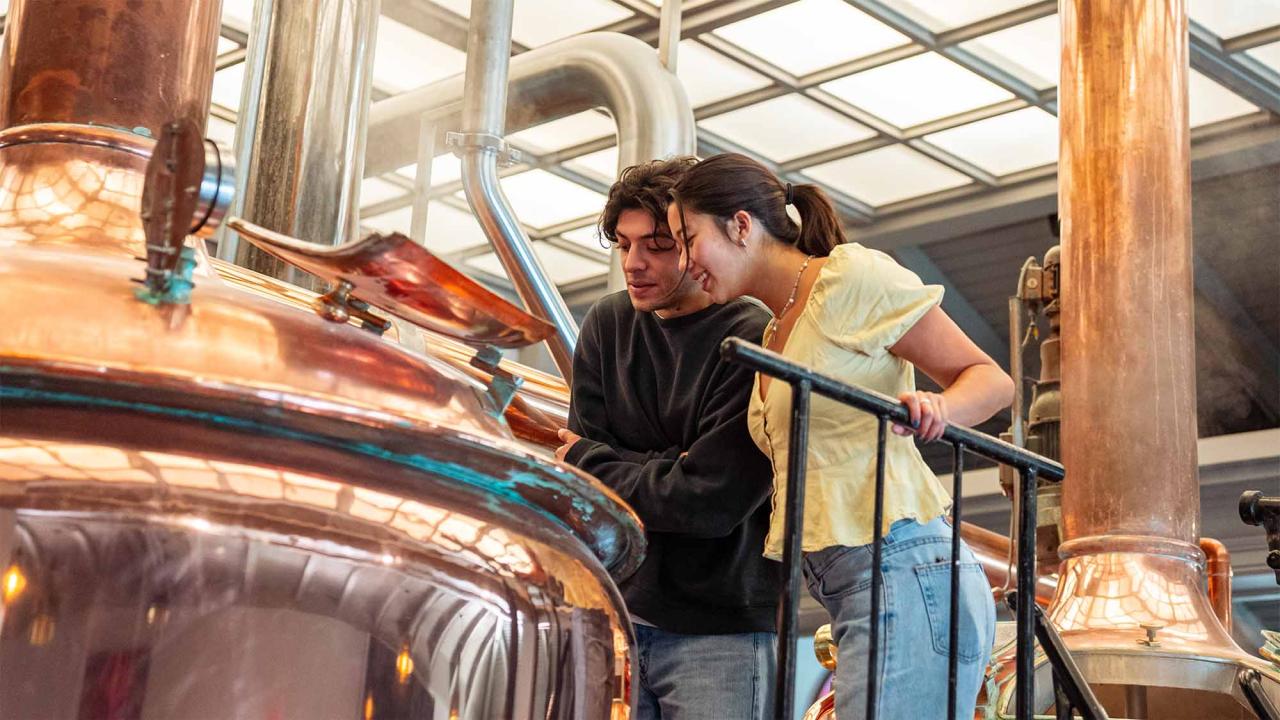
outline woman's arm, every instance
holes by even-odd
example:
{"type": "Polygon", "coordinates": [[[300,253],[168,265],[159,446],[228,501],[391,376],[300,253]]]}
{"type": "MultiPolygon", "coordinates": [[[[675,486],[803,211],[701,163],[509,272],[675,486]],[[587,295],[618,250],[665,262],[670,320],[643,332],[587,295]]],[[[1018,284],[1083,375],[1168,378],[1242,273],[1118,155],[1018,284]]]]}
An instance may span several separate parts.
{"type": "Polygon", "coordinates": [[[948,423],[963,426],[971,426],[980,423],[1011,404],[1014,392],[1013,379],[970,339],[940,307],[934,306],[888,350],[911,363],[945,389],[942,393],[923,392],[904,393],[898,397],[908,406],[915,429],[894,425],[894,431],[901,435],[914,434],[927,441],[939,439],[948,423]]]}

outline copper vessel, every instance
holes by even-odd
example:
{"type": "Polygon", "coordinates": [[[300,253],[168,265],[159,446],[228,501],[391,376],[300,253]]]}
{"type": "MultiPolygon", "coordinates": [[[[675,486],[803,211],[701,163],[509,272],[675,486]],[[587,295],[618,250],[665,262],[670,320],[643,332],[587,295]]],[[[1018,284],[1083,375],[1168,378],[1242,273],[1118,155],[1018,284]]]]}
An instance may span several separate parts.
{"type": "Polygon", "coordinates": [[[352,326],[330,322],[295,304],[306,294],[277,287],[251,292],[202,260],[187,300],[143,302],[137,290],[148,265],[140,207],[145,169],[162,130],[174,120],[204,120],[220,9],[218,0],[17,0],[10,5],[0,82],[5,127],[0,138],[0,302],[13,311],[0,334],[0,705],[12,717],[277,717],[626,718],[633,636],[613,580],[629,573],[643,556],[643,533],[632,511],[599,482],[522,445],[485,392],[485,378],[352,326]]]}

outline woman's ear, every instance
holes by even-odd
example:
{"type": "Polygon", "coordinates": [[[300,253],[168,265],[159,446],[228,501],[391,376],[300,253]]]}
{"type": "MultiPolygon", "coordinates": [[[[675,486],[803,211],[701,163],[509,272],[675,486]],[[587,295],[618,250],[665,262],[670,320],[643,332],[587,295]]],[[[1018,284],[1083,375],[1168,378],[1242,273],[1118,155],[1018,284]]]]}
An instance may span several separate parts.
{"type": "Polygon", "coordinates": [[[745,247],[746,240],[751,234],[753,226],[753,218],[747,211],[743,210],[736,211],[731,219],[730,238],[741,247],[745,247]]]}

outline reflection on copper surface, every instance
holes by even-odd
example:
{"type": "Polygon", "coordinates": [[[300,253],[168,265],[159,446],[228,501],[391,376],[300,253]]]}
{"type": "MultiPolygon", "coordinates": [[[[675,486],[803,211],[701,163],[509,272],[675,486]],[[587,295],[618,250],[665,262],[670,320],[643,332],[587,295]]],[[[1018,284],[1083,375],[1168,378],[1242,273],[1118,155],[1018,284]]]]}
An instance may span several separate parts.
{"type": "Polygon", "coordinates": [[[422,327],[474,344],[490,344],[502,347],[520,347],[540,341],[551,335],[554,330],[549,324],[522,311],[439,259],[423,247],[401,234],[371,235],[361,240],[336,247],[323,246],[289,237],[255,225],[239,218],[231,218],[226,224],[243,237],[274,256],[334,284],[344,281],[352,286],[352,296],[422,327]]]}
{"type": "Polygon", "coordinates": [[[87,630],[109,617],[121,628],[112,636],[177,664],[170,675],[152,673],[145,694],[191,711],[193,689],[222,686],[220,677],[239,677],[237,690],[201,717],[244,717],[265,697],[276,697],[286,716],[315,716],[313,691],[293,693],[298,664],[313,668],[304,681],[350,684],[353,713],[360,713],[380,687],[377,673],[363,670],[367,643],[390,646],[384,660],[393,682],[467,720],[527,716],[509,705],[508,681],[532,683],[528,701],[538,717],[626,717],[630,637],[619,599],[594,559],[568,545],[549,545],[451,506],[345,483],[340,477],[189,454],[0,436],[0,506],[16,511],[18,540],[12,551],[27,558],[31,569],[12,571],[4,577],[7,605],[0,647],[11,653],[16,642],[50,649],[64,666],[59,671],[10,667],[5,680],[11,709],[34,716],[52,716],[44,699],[19,688],[47,687],[63,674],[75,675],[103,638],[87,630]],[[236,651],[177,653],[165,650],[234,620],[251,624],[253,634],[208,640],[191,647],[206,648],[231,641],[236,651]],[[293,663],[277,667],[256,665],[254,659],[300,627],[304,610],[314,639],[287,641],[293,663]],[[307,661],[312,652],[328,659],[321,666],[307,661]],[[555,682],[533,682],[533,672],[555,682]],[[40,683],[26,676],[45,671],[40,683]]]}
{"type": "Polygon", "coordinates": [[[134,0],[10,0],[7,11],[3,53],[0,57],[0,127],[49,122],[89,123],[126,128],[142,128],[156,138],[163,123],[187,117],[203,129],[209,105],[216,49],[220,0],[165,0],[161,2],[138,2],[134,0]]]}

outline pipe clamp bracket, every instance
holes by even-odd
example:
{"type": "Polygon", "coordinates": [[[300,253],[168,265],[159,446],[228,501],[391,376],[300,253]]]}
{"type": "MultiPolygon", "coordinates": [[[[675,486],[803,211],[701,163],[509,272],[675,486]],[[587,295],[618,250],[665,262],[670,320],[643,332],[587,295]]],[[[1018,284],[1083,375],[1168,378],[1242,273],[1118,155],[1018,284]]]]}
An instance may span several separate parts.
{"type": "Polygon", "coordinates": [[[523,158],[521,151],[509,145],[503,138],[485,133],[475,133],[447,132],[445,139],[446,146],[453,150],[454,154],[460,158],[467,153],[477,150],[495,152],[499,165],[506,167],[521,162],[523,158]]]}

